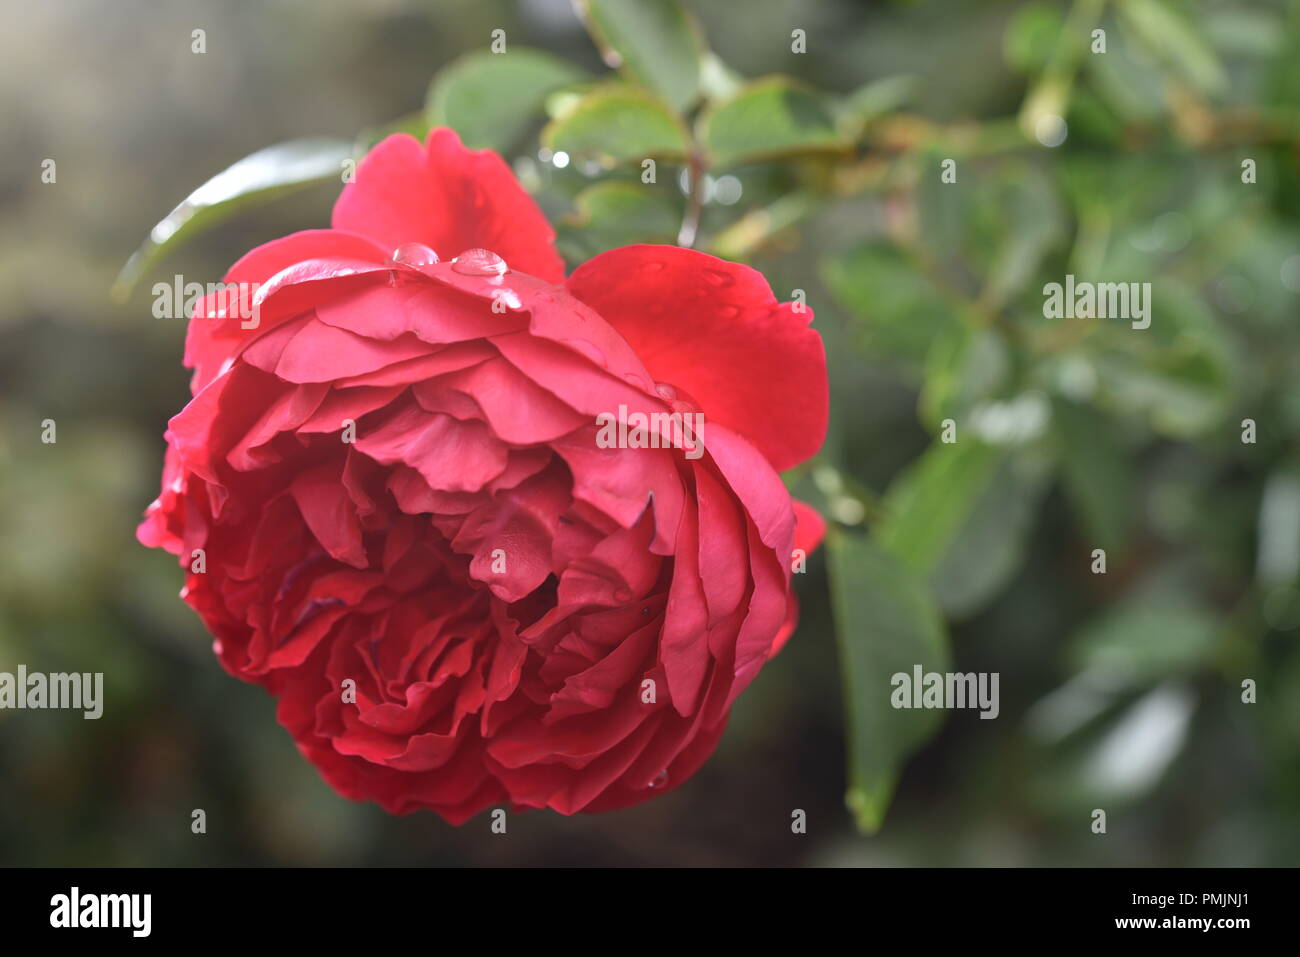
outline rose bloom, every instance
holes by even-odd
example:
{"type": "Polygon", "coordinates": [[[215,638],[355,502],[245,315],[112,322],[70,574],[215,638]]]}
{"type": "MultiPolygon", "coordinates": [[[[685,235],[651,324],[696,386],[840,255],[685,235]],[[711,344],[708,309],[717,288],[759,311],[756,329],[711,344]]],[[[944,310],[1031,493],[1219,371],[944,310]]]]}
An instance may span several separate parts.
{"type": "Polygon", "coordinates": [[[828,402],[824,349],[806,308],[778,302],[759,272],[673,245],[634,245],[598,255],[566,278],[550,226],[496,153],[466,150],[453,132],[439,128],[423,143],[401,134],[372,149],[333,208],[332,229],[299,232],[250,251],[224,278],[245,285],[242,300],[208,298],[193,309],[184,350],[194,397],[169,423],[162,490],[137,532],[142,543],[175,552],[188,573],[182,596],[210,629],[221,665],[278,697],[278,717],[304,755],[340,794],[402,813],[427,808],[458,824],[492,804],[592,812],[635,804],[682,784],[714,751],[732,704],[795,627],[791,552],[815,547],[824,527],[815,512],[793,502],[777,473],[813,456],[824,439],[828,402]],[[599,434],[615,416],[625,428],[622,448],[599,434]],[[704,424],[683,443],[679,416],[704,424]]]}

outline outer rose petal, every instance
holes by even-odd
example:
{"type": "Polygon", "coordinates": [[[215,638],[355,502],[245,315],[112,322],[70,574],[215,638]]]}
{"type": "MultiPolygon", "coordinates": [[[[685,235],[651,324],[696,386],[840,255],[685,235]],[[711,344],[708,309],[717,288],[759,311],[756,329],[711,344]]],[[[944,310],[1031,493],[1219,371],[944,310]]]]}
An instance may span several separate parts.
{"type": "Polygon", "coordinates": [[[364,235],[391,249],[410,241],[430,245],[445,261],[470,248],[485,247],[503,257],[512,269],[552,282],[563,281],[564,263],[553,247],[554,233],[538,206],[519,184],[503,160],[491,150],[466,150],[453,130],[441,128],[431,131],[425,146],[409,135],[393,135],[376,145],[358,167],[354,182],[345,186],[333,210],[332,226],[364,235]]]}
{"type": "MultiPolygon", "coordinates": [[[[223,283],[259,286],[286,269],[308,261],[347,259],[385,261],[389,252],[364,237],[339,231],[322,229],[300,231],[257,247],[238,260],[223,277],[223,283]]],[[[209,310],[206,298],[197,302],[187,329],[184,364],[195,371],[191,386],[194,395],[214,378],[225,361],[269,328],[260,324],[254,329],[246,329],[240,316],[218,316],[209,310]]]]}
{"type": "Polygon", "coordinates": [[[753,269],[692,250],[669,246],[631,245],[600,254],[579,267],[565,283],[569,291],[604,317],[629,343],[655,379],[681,389],[697,401],[707,417],[741,434],[763,453],[778,472],[815,455],[825,439],[829,402],[824,347],[820,336],[808,326],[812,312],[796,313],[791,303],[778,303],[762,275],[753,269]]]}
{"type": "Polygon", "coordinates": [[[813,506],[794,498],[792,502],[796,521],[795,534],[795,548],[803,550],[805,554],[810,554],[819,547],[824,538],[827,526],[825,520],[813,506]]]}
{"type": "MultiPolygon", "coordinates": [[[[815,508],[795,498],[793,504],[796,522],[794,547],[809,555],[818,548],[825,536],[826,526],[825,520],[815,508]]],[[[793,588],[790,593],[786,620],[777,634],[768,657],[775,656],[793,634],[797,626],[799,615],[799,603],[793,588]]]]}

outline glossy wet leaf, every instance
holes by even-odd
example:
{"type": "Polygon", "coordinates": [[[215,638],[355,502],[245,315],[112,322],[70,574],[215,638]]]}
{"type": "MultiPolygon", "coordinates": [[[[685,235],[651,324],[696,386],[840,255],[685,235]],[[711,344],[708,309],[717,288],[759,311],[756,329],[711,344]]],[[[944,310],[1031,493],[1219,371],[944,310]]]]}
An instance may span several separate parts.
{"type": "Polygon", "coordinates": [[[195,190],[154,226],[145,242],[128,260],[114,285],[114,298],[124,300],[143,274],[184,241],[241,209],[268,201],[310,185],[336,179],[341,187],[345,161],[353,159],[354,143],[347,140],[312,138],[290,141],[263,149],[240,160],[210,179],[195,190]]]}

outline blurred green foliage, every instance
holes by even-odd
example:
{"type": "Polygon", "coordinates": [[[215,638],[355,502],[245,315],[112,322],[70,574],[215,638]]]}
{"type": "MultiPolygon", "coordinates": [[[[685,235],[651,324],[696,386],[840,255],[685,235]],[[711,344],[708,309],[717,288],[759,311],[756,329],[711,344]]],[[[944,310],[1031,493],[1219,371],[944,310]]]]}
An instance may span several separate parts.
{"type": "Polygon", "coordinates": [[[369,2],[346,12],[281,0],[252,13],[185,1],[163,12],[136,0],[89,32],[73,3],[52,4],[4,42],[11,74],[46,69],[34,54],[79,29],[92,55],[20,100],[1,161],[15,213],[0,224],[0,276],[11,282],[0,329],[0,666],[105,671],[109,703],[103,720],[0,713],[0,863],[528,863],[1293,864],[1300,860],[1300,147],[1300,6],[1280,0],[939,2],[589,0],[514,4],[369,2]],[[499,843],[473,822],[458,832],[427,816],[398,820],[334,797],[274,726],[272,702],[219,672],[200,628],[173,594],[180,572],[131,541],[137,511],[154,495],[163,422],[185,397],[178,325],[150,318],[144,288],[168,264],[206,282],[253,243],[326,221],[342,157],[359,155],[389,129],[452,125],[470,145],[500,150],[555,223],[570,264],[622,243],[678,241],[761,268],[781,299],[806,296],[829,348],[832,431],[820,458],[788,476],[792,490],[833,519],[828,546],[801,582],[801,632],[741,700],[719,754],[690,784],[647,806],[598,817],[527,816],[499,843]],[[890,709],[889,675],[912,667],[1000,673],[1000,717],[890,709]],[[1044,284],[1079,281],[1151,283],[1153,322],[1044,318],[1044,284]],[[104,294],[122,258],[152,231],[108,306],[104,294]],[[115,35],[144,38],[131,65],[111,55],[115,35]],[[209,24],[211,55],[188,54],[193,25],[209,24]],[[157,228],[149,218],[225,167],[157,228]],[[60,157],[57,189],[35,174],[43,156],[60,157]],[[209,809],[210,834],[189,834],[192,807],[209,809]],[[789,834],[790,809],[809,811],[808,836],[789,834]],[[39,444],[42,418],[59,420],[58,445],[39,444]],[[235,162],[269,143],[291,144],[253,164],[235,162]],[[1108,835],[1091,833],[1091,809],[1107,809],[1108,835]],[[93,86],[104,88],[102,118],[83,102],[93,86]]]}

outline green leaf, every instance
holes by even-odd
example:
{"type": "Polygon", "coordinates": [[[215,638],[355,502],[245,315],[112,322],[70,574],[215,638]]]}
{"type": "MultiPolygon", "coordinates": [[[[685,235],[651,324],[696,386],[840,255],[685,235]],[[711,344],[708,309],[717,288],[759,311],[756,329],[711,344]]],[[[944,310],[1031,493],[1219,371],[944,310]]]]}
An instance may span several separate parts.
{"type": "Polygon", "coordinates": [[[1046,172],[1018,157],[972,160],[958,164],[956,184],[943,182],[944,151],[932,147],[920,156],[919,179],[915,195],[918,234],[931,261],[929,273],[961,293],[972,294],[983,278],[982,310],[996,312],[1028,285],[1042,259],[1065,235],[1065,218],[1053,182],[1046,172]]]}
{"type": "Polygon", "coordinates": [[[608,64],[619,69],[626,77],[656,93],[679,112],[688,109],[699,96],[703,45],[698,27],[676,0],[578,0],[578,7],[593,39],[608,64]]]}
{"type": "Polygon", "coordinates": [[[456,130],[467,147],[503,150],[517,142],[540,115],[545,98],[556,90],[587,78],[586,72],[544,51],[512,47],[506,53],[496,54],[484,51],[469,54],[440,71],[430,86],[426,108],[430,124],[434,126],[448,126],[456,130]]]}
{"type": "Polygon", "coordinates": [[[1219,428],[1227,413],[1235,374],[1230,343],[1202,295],[1173,276],[1166,276],[1152,286],[1149,304],[1149,329],[1133,329],[1131,321],[1105,319],[1090,343],[1098,380],[1099,403],[1122,414],[1144,413],[1155,430],[1180,439],[1219,428]]]}
{"type": "Polygon", "coordinates": [[[427,112],[422,110],[386,123],[364,128],[358,135],[354,143],[354,155],[363,156],[378,143],[389,136],[404,133],[422,141],[425,139],[431,127],[427,112]]]}
{"type": "Polygon", "coordinates": [[[1164,93],[1164,78],[1159,64],[1139,46],[1137,42],[1120,31],[1111,31],[1108,41],[1108,53],[1101,55],[1091,55],[1082,63],[1085,72],[1100,98],[1122,121],[1139,122],[1150,122],[1164,116],[1169,109],[1164,93]]]}
{"type": "Polygon", "coordinates": [[[929,578],[931,586],[945,612],[953,619],[965,618],[978,612],[997,596],[1022,565],[1037,509],[1047,489],[1051,462],[1041,455],[1022,453],[1002,456],[990,480],[972,506],[929,578]]]}
{"type": "Polygon", "coordinates": [[[566,253],[572,252],[575,259],[585,259],[605,250],[634,243],[673,243],[680,223],[681,212],[677,204],[669,200],[661,187],[638,182],[606,181],[590,186],[575,198],[576,212],[567,219],[562,228],[562,240],[566,253]]]}
{"type": "Polygon", "coordinates": [[[1206,93],[1219,93],[1227,87],[1227,75],[1217,56],[1195,27],[1161,0],[1125,0],[1118,6],[1123,21],[1150,51],[1179,70],[1187,80],[1206,93]]]}
{"type": "Polygon", "coordinates": [[[847,139],[857,140],[872,122],[883,115],[897,109],[907,101],[917,87],[916,76],[900,74],[872,81],[840,100],[834,107],[837,118],[837,125],[847,139]]]}
{"type": "Polygon", "coordinates": [[[1047,66],[1053,55],[1057,41],[1065,26],[1065,17],[1059,7],[1041,0],[1032,0],[1017,10],[1008,23],[1004,37],[1003,49],[1007,64],[1022,73],[1031,74],[1039,73],[1047,66]]]}
{"type": "Polygon", "coordinates": [[[936,442],[891,484],[882,501],[883,518],[875,527],[876,541],[899,558],[905,566],[922,577],[928,577],[937,567],[996,473],[1000,453],[989,445],[959,436],[959,441],[950,444],[936,442]]]}
{"type": "Polygon", "coordinates": [[[906,358],[919,368],[935,340],[955,328],[952,308],[927,276],[923,275],[893,244],[882,241],[871,241],[831,255],[822,264],[823,278],[836,301],[861,321],[854,324],[853,331],[858,342],[867,354],[906,358]]]}
{"type": "Polygon", "coordinates": [[[115,282],[112,294],[119,301],[124,301],[142,275],[187,239],[243,208],[263,203],[310,185],[334,179],[341,181],[344,162],[354,157],[354,144],[346,140],[314,138],[289,141],[263,149],[240,160],[198,187],[153,228],[144,244],[130,257],[115,282]]]}
{"type": "Polygon", "coordinates": [[[769,77],[743,87],[732,97],[705,110],[700,120],[699,137],[715,168],[774,159],[796,154],[847,150],[850,146],[838,131],[828,103],[822,96],[788,78],[769,77]]]}
{"type": "Polygon", "coordinates": [[[1174,676],[1194,673],[1212,663],[1216,645],[1223,634],[1223,625],[1197,597],[1165,578],[1148,584],[1084,626],[1070,641],[1069,656],[1071,667],[1078,671],[1097,670],[1132,687],[1174,676]]]}
{"type": "Polygon", "coordinates": [[[1001,184],[1000,199],[1006,226],[996,258],[992,262],[982,297],[985,309],[999,310],[1015,295],[1025,289],[1036,273],[1045,256],[1065,236],[1065,219],[1053,184],[1044,172],[1036,167],[1024,167],[1014,178],[1001,184]]]}
{"type": "Polygon", "coordinates": [[[1063,476],[1066,491],[1081,519],[1083,528],[1097,547],[1122,548],[1126,540],[1132,513],[1133,489],[1133,470],[1129,455],[1116,435],[1117,423],[1087,406],[1059,398],[1054,404],[1054,418],[1061,444],[1063,476]]]}
{"type": "Polygon", "coordinates": [[[930,430],[938,431],[944,418],[963,419],[978,402],[992,397],[1007,384],[1011,371],[1011,355],[1005,338],[994,330],[980,326],[961,325],[933,338],[925,361],[924,380],[920,401],[921,419],[930,430]]]}
{"type": "Polygon", "coordinates": [[[1010,453],[966,437],[953,444],[935,443],[914,465],[891,484],[882,503],[883,516],[874,529],[876,541],[932,587],[942,607],[950,616],[963,617],[975,613],[995,596],[1020,567],[1037,507],[1047,487],[1051,461],[1031,450],[1010,453]]]}
{"type": "Polygon", "coordinates": [[[879,829],[892,796],[902,760],[932,735],[940,723],[941,712],[923,709],[896,709],[891,705],[892,676],[901,672],[910,677],[918,664],[923,672],[948,670],[950,656],[948,638],[942,618],[925,586],[888,554],[860,535],[841,531],[828,539],[828,567],[843,681],[848,757],[846,802],[860,830],[868,834],[879,829]]]}
{"type": "Polygon", "coordinates": [[[542,133],[542,142],[551,149],[566,152],[579,158],[594,159],[608,165],[651,158],[681,161],[688,151],[686,130],[662,101],[635,88],[623,86],[604,87],[581,97],[569,110],[549,124],[542,133]]]}

